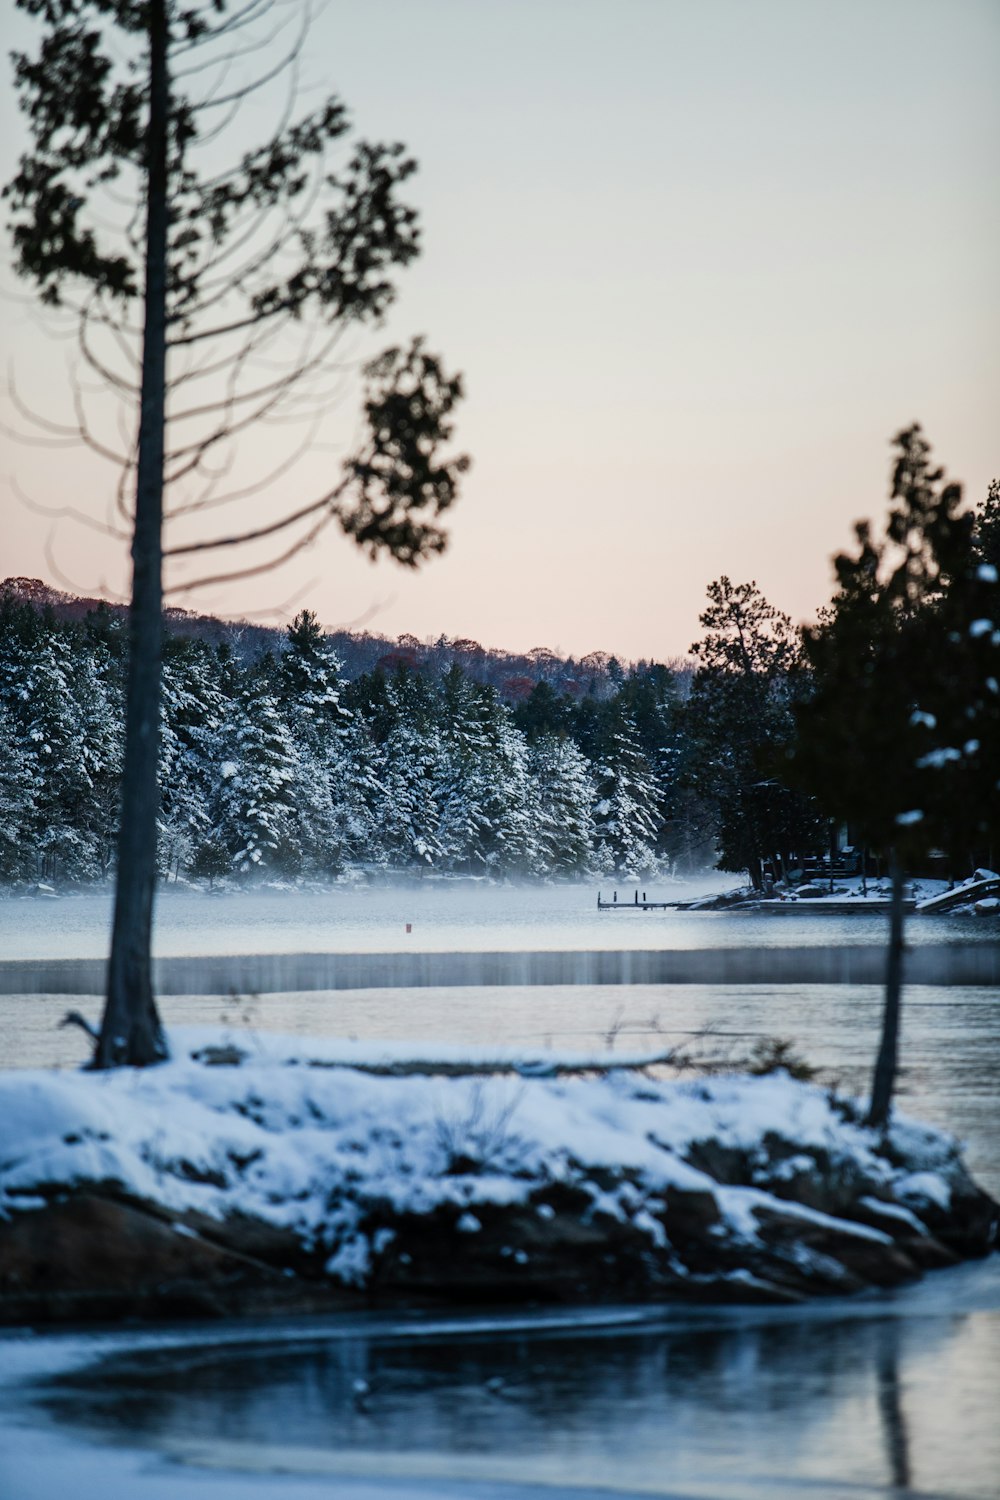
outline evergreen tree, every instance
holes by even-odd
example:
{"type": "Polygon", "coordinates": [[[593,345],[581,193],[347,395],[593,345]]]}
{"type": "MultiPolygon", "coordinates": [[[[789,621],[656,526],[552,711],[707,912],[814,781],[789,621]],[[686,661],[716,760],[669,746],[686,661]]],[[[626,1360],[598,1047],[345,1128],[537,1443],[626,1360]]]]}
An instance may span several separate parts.
{"type": "Polygon", "coordinates": [[[977,562],[994,568],[1000,574],[1000,480],[994,478],[989,485],[987,496],[975,516],[974,545],[977,562]]]}
{"type": "Polygon", "coordinates": [[[211,822],[210,801],[222,752],[220,739],[229,706],[223,680],[224,662],[202,643],[175,639],[168,640],[163,669],[160,765],[159,868],[165,876],[187,870],[213,875],[224,874],[217,841],[211,822]],[[214,859],[210,857],[208,845],[214,850],[214,859]]]}
{"type": "Polygon", "coordinates": [[[444,752],[438,732],[433,725],[401,719],[391,731],[384,744],[384,799],[380,821],[382,844],[388,864],[398,867],[438,867],[444,859],[445,847],[439,835],[441,816],[437,795],[445,781],[444,752]]]}
{"type": "Polygon", "coordinates": [[[341,704],[340,661],[326,640],[314,613],[302,610],[288,629],[287,643],[275,675],[283,718],[289,727],[296,748],[293,799],[295,807],[296,837],[306,871],[326,875],[339,873],[352,849],[346,806],[351,799],[352,757],[347,741],[352,717],[341,704]]]}
{"type": "Polygon", "coordinates": [[[594,807],[596,850],[599,867],[609,873],[640,876],[654,870],[656,865],[655,847],[659,833],[658,811],[660,790],[654,773],[641,749],[634,722],[622,711],[613,727],[605,750],[595,766],[596,797],[594,807]]]}
{"type": "Polygon", "coordinates": [[[595,834],[593,811],[595,792],[589,763],[571,738],[541,734],[530,746],[530,769],[537,791],[538,810],[536,832],[539,871],[547,875],[568,876],[589,874],[593,865],[595,834]]]}
{"type": "Polygon", "coordinates": [[[123,716],[120,690],[107,649],[101,643],[88,651],[85,641],[78,638],[71,645],[69,680],[81,761],[84,792],[73,820],[86,843],[94,873],[105,879],[112,868],[116,843],[123,750],[123,716]]]}
{"type": "MultiPolygon", "coordinates": [[[[829,814],[855,824],[866,842],[888,852],[892,881],[892,910],[882,1037],[874,1074],[869,1119],[875,1125],[887,1123],[896,1078],[903,953],[903,881],[906,859],[925,850],[939,834],[933,809],[942,788],[927,732],[938,724],[924,706],[970,644],[969,632],[953,642],[948,599],[969,573],[974,517],[961,511],[961,486],[943,483],[943,471],[931,467],[929,446],[916,425],[897,434],[889,514],[884,536],[876,539],[868,522],[857,526],[858,551],[835,558],[838,591],[820,623],[804,631],[804,646],[812,672],[812,694],[797,709],[799,736],[795,759],[799,776],[829,814]]],[[[962,703],[944,748],[954,748],[953,730],[969,723],[962,703]]]]}
{"type": "Polygon", "coordinates": [[[37,825],[35,809],[41,786],[40,771],[29,753],[14,715],[0,696],[0,742],[4,747],[4,764],[0,780],[0,880],[13,882],[29,877],[33,871],[37,825]]]}
{"type": "Polygon", "coordinates": [[[528,873],[537,866],[535,792],[528,766],[527,744],[493,690],[477,686],[454,665],[445,676],[442,697],[442,738],[444,757],[441,781],[435,797],[441,809],[439,835],[449,868],[460,870],[489,869],[499,874],[528,873]]]}
{"type": "Polygon", "coordinates": [[[0,693],[16,726],[15,733],[28,757],[27,779],[35,789],[27,831],[37,876],[89,880],[102,873],[102,864],[93,829],[89,826],[93,791],[91,755],[80,724],[81,705],[74,690],[75,665],[68,641],[62,633],[49,628],[28,646],[17,640],[10,643],[2,664],[4,680],[0,693]]]}
{"type": "Polygon", "coordinates": [[[699,619],[706,634],[690,648],[698,663],[683,723],[690,742],[687,771],[691,791],[716,810],[720,869],[748,871],[755,888],[763,884],[763,862],[811,852],[823,842],[820,824],[808,801],[788,785],[782,766],[794,739],[793,706],[801,679],[797,638],[788,617],[768,603],[753,582],[735,586],[725,576],[708,586],[709,606],[699,619]]]}
{"type": "Polygon", "coordinates": [[[233,704],[219,738],[224,756],[217,768],[217,781],[212,802],[212,825],[229,852],[233,871],[238,874],[289,873],[297,868],[301,853],[297,842],[294,792],[298,759],[293,739],[281,716],[279,706],[266,680],[252,672],[238,698],[233,704]]]}
{"type": "Polygon", "coordinates": [[[573,717],[572,701],[558,693],[545,679],[536,683],[527,698],[514,709],[514,722],[531,744],[541,736],[559,736],[570,733],[573,717]]]}
{"type": "Polygon", "coordinates": [[[342,668],[340,660],[325,638],[315,614],[304,609],[288,629],[287,647],[281,656],[278,676],[282,708],[300,745],[321,753],[331,738],[343,733],[351,719],[350,713],[341,703],[340,676],[342,668]]]}

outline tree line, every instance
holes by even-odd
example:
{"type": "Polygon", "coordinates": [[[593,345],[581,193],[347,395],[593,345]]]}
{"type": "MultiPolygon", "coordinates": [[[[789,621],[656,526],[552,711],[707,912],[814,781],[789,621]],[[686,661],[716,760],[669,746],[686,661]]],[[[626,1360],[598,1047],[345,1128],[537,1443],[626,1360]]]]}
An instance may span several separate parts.
{"type": "MultiPolygon", "coordinates": [[[[334,878],[349,869],[488,873],[500,877],[632,876],[717,864],[761,883],[768,864],[780,876],[828,850],[832,817],[886,864],[896,846],[911,865],[934,849],[945,872],[960,876],[994,857],[1000,808],[1000,633],[996,627],[1000,497],[995,485],[979,511],[961,511],[959,488],[942,483],[917,428],[897,438],[899,495],[881,540],[859,527],[859,552],[837,560],[838,591],[815,625],[800,631],[750,583],[712,582],[690,670],[647,662],[625,667],[597,652],[586,688],[565,685],[565,663],[553,653],[535,652],[536,679],[529,689],[507,674],[508,694],[443,654],[389,653],[374,668],[351,675],[310,611],[303,611],[282,638],[256,635],[241,648],[181,633],[168,634],[164,653],[157,862],[161,879],[334,878]]],[[[74,619],[11,590],[0,596],[0,738],[9,746],[0,789],[0,879],[98,881],[113,871],[121,776],[126,629],[121,614],[101,605],[74,619]]]]}
{"type": "MultiPolygon", "coordinates": [[[[542,683],[516,705],[454,664],[439,672],[399,663],[346,679],[341,662],[312,614],[304,610],[288,630],[281,650],[238,655],[230,646],[172,634],[165,642],[160,730],[158,861],[160,878],[335,877],[351,867],[546,876],[651,871],[666,853],[658,743],[668,731],[676,689],[667,669],[645,669],[625,678],[610,696],[603,684],[579,701],[542,683]]],[[[0,807],[0,876],[8,881],[102,879],[112,874],[120,795],[127,640],[123,621],[102,607],[77,620],[60,618],[8,593],[0,596],[0,735],[9,746],[0,807]]]]}

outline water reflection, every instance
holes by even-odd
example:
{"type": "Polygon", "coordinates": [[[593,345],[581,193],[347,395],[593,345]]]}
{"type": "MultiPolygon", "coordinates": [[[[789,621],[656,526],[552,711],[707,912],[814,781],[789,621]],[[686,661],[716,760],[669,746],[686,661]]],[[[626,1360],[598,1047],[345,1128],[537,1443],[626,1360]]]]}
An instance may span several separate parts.
{"type": "Polygon", "coordinates": [[[284,1343],[228,1348],[211,1344],[114,1358],[49,1394],[48,1409],[60,1424],[196,1462],[246,1469],[437,1473],[442,1478],[494,1476],[513,1482],[757,1496],[800,1485],[825,1496],[852,1491],[992,1496],[1000,1459],[995,1423],[982,1419],[1000,1393],[991,1343],[1000,1333],[996,1274],[991,1309],[957,1311],[941,1298],[932,1315],[906,1315],[889,1300],[787,1317],[777,1314],[694,1315],[635,1333],[584,1328],[557,1334],[524,1330],[420,1339],[400,1335],[310,1336],[284,1343]]]}
{"type": "Polygon", "coordinates": [[[878,1387],[878,1404],[884,1437],[887,1464],[892,1484],[898,1488],[909,1487],[911,1472],[908,1433],[900,1383],[897,1351],[886,1351],[880,1359],[877,1373],[878,1387]]]}

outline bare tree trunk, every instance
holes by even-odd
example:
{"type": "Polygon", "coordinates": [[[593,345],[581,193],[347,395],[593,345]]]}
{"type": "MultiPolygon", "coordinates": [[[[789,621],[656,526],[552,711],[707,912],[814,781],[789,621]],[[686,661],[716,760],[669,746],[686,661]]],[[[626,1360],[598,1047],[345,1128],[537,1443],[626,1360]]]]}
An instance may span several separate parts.
{"type": "Polygon", "coordinates": [[[166,356],[167,173],[169,96],[165,0],[151,0],[149,15],[150,97],[147,149],[147,204],[143,357],[134,532],[132,545],[133,581],[129,628],[129,659],[115,905],[106,1005],[93,1062],[94,1067],[143,1066],[166,1059],[167,1049],[152,990],[151,938],[156,869],[160,687],[162,647],[162,515],[166,356]]]}
{"type": "Polygon", "coordinates": [[[892,848],[889,855],[891,886],[890,930],[887,958],[886,981],[881,1041],[873,1076],[871,1101],[867,1121],[870,1126],[882,1127],[888,1122],[898,1066],[898,1042],[904,946],[903,872],[897,849],[892,848]]]}

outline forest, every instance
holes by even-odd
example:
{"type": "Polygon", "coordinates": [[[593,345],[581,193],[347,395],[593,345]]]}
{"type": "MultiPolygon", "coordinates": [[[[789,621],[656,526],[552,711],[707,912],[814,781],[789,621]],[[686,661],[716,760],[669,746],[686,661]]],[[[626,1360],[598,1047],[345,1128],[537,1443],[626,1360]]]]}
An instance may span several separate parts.
{"type": "MultiPolygon", "coordinates": [[[[857,555],[837,558],[838,590],[815,626],[799,629],[751,583],[712,582],[690,662],[624,664],[601,652],[577,661],[540,648],[519,658],[463,641],[327,636],[307,609],[284,631],[175,613],[167,619],[161,722],[158,863],[162,880],[334,879],[348,872],[435,872],[510,877],[636,877],[717,865],[760,881],[767,866],[786,877],[829,849],[833,826],[878,857],[900,840],[910,867],[930,861],[937,873],[960,876],[993,859],[998,830],[997,768],[1000,764],[1000,634],[995,625],[1000,536],[1000,492],[995,484],[978,510],[961,511],[959,490],[930,467],[929,448],[915,427],[897,437],[896,501],[881,542],[859,525],[857,555]]],[[[122,756],[127,627],[124,609],[70,598],[23,579],[0,585],[0,741],[6,748],[0,791],[0,878],[6,883],[102,881],[113,874],[122,756]]]]}

